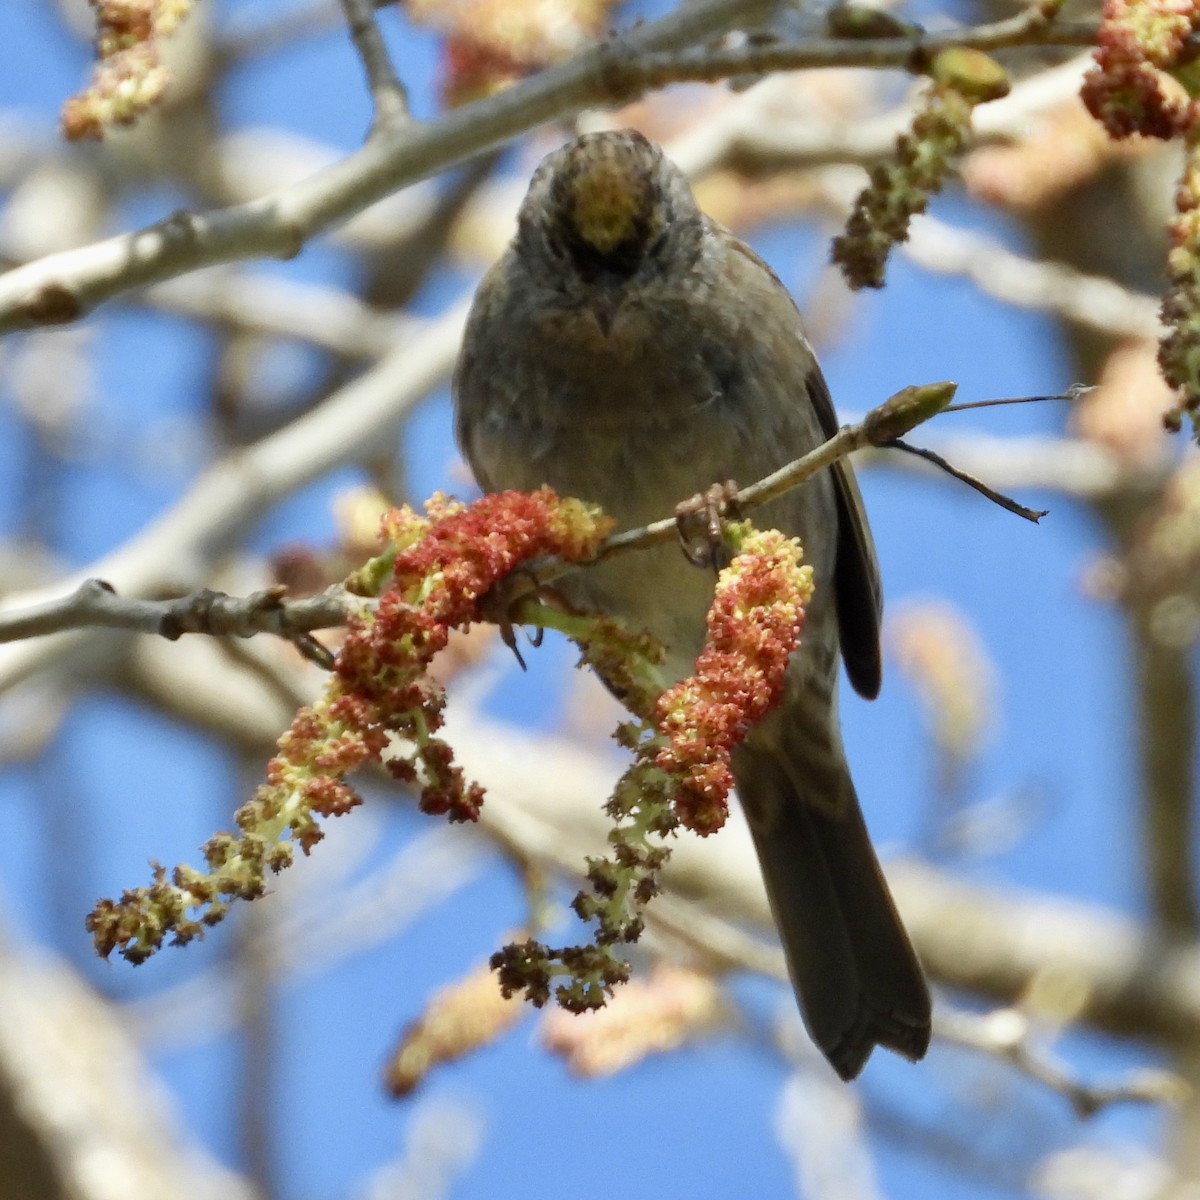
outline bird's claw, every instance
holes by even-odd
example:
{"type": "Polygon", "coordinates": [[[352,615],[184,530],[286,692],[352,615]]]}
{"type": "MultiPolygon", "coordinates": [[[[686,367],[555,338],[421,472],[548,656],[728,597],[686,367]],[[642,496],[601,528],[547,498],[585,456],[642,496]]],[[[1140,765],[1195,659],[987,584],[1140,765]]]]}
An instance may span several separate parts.
{"type": "MultiPolygon", "coordinates": [[[[511,651],[523,671],[529,670],[518,646],[514,614],[521,601],[531,597],[539,601],[543,595],[554,595],[527,566],[520,566],[495,584],[479,600],[479,617],[500,631],[500,639],[511,651]]],[[[539,647],[546,631],[536,624],[529,634],[529,644],[535,649],[539,647]]]]}
{"type": "MultiPolygon", "coordinates": [[[[480,599],[478,607],[480,618],[497,627],[502,642],[513,654],[522,670],[527,670],[527,666],[518,646],[513,615],[519,603],[528,596],[538,597],[542,589],[535,574],[527,567],[519,567],[498,582],[480,599]]],[[[529,636],[530,644],[535,648],[541,645],[544,631],[537,626],[529,636]]]]}
{"type": "Polygon", "coordinates": [[[721,570],[730,561],[730,551],[724,535],[724,520],[736,515],[736,498],[739,488],[732,479],[721,483],[716,483],[676,506],[675,515],[680,543],[685,555],[694,566],[721,570]]]}

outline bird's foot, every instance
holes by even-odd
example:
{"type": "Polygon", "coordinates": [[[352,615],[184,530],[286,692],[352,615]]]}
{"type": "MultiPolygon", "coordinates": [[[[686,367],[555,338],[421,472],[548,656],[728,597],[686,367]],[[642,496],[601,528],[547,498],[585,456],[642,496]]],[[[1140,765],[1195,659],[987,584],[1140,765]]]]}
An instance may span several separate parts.
{"type": "Polygon", "coordinates": [[[730,562],[731,552],[724,535],[724,520],[736,516],[736,497],[739,490],[733,479],[721,483],[716,483],[676,506],[675,514],[679,537],[684,554],[693,565],[720,570],[730,562]]]}
{"type": "MultiPolygon", "coordinates": [[[[523,671],[528,668],[518,646],[515,632],[516,616],[523,601],[540,599],[543,589],[534,572],[525,567],[519,567],[495,583],[478,601],[478,610],[481,619],[496,626],[503,642],[513,654],[523,671]]],[[[530,635],[530,642],[536,648],[541,644],[543,629],[536,627],[530,635]]]]}

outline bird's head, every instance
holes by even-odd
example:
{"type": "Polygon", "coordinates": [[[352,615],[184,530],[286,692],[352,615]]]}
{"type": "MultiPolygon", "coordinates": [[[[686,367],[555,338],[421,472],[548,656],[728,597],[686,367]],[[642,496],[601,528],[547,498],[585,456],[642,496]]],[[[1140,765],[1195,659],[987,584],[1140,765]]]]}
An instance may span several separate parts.
{"type": "Polygon", "coordinates": [[[537,169],[520,212],[517,245],[527,258],[559,273],[571,273],[588,284],[617,288],[636,278],[687,267],[698,251],[702,219],[685,177],[657,146],[637,132],[625,130],[584,135],[549,155],[537,169]]]}

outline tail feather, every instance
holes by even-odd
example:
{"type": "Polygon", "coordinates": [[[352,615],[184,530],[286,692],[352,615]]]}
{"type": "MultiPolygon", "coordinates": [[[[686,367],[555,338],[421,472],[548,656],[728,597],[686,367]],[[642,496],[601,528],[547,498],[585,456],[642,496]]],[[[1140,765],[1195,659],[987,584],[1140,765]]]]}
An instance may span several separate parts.
{"type": "Polygon", "coordinates": [[[931,1004],[923,972],[897,912],[869,838],[849,773],[842,761],[836,795],[822,794],[818,803],[807,803],[797,791],[794,773],[766,753],[756,752],[743,755],[736,773],[800,1008],[810,1035],[843,1079],[855,1078],[878,1043],[914,1061],[924,1056],[930,1040],[931,1004]]]}

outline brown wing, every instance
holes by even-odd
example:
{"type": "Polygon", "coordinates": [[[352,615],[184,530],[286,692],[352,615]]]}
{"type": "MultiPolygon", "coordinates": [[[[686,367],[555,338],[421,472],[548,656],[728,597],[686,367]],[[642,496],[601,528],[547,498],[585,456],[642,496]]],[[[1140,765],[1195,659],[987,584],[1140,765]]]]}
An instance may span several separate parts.
{"type": "MultiPolygon", "coordinates": [[[[882,591],[877,558],[861,495],[849,462],[843,458],[831,467],[836,493],[839,525],[835,580],[837,610],[842,653],[850,682],[858,693],[872,700],[879,692],[882,676],[880,633],[882,610],[882,591]]],[[[819,370],[812,370],[807,380],[808,395],[826,437],[832,437],[838,430],[837,418],[827,386],[819,370]]]]}
{"type": "MultiPolygon", "coordinates": [[[[836,602],[841,648],[849,679],[857,692],[868,700],[877,697],[882,679],[880,632],[882,612],[882,591],[877,558],[862,499],[849,461],[843,458],[830,468],[835,485],[839,527],[835,575],[836,602]]],[[[826,439],[838,431],[838,420],[829,392],[814,356],[806,380],[807,394],[826,439]]],[[[773,279],[780,292],[792,299],[776,272],[754,251],[710,218],[710,223],[742,254],[773,279]]]]}

